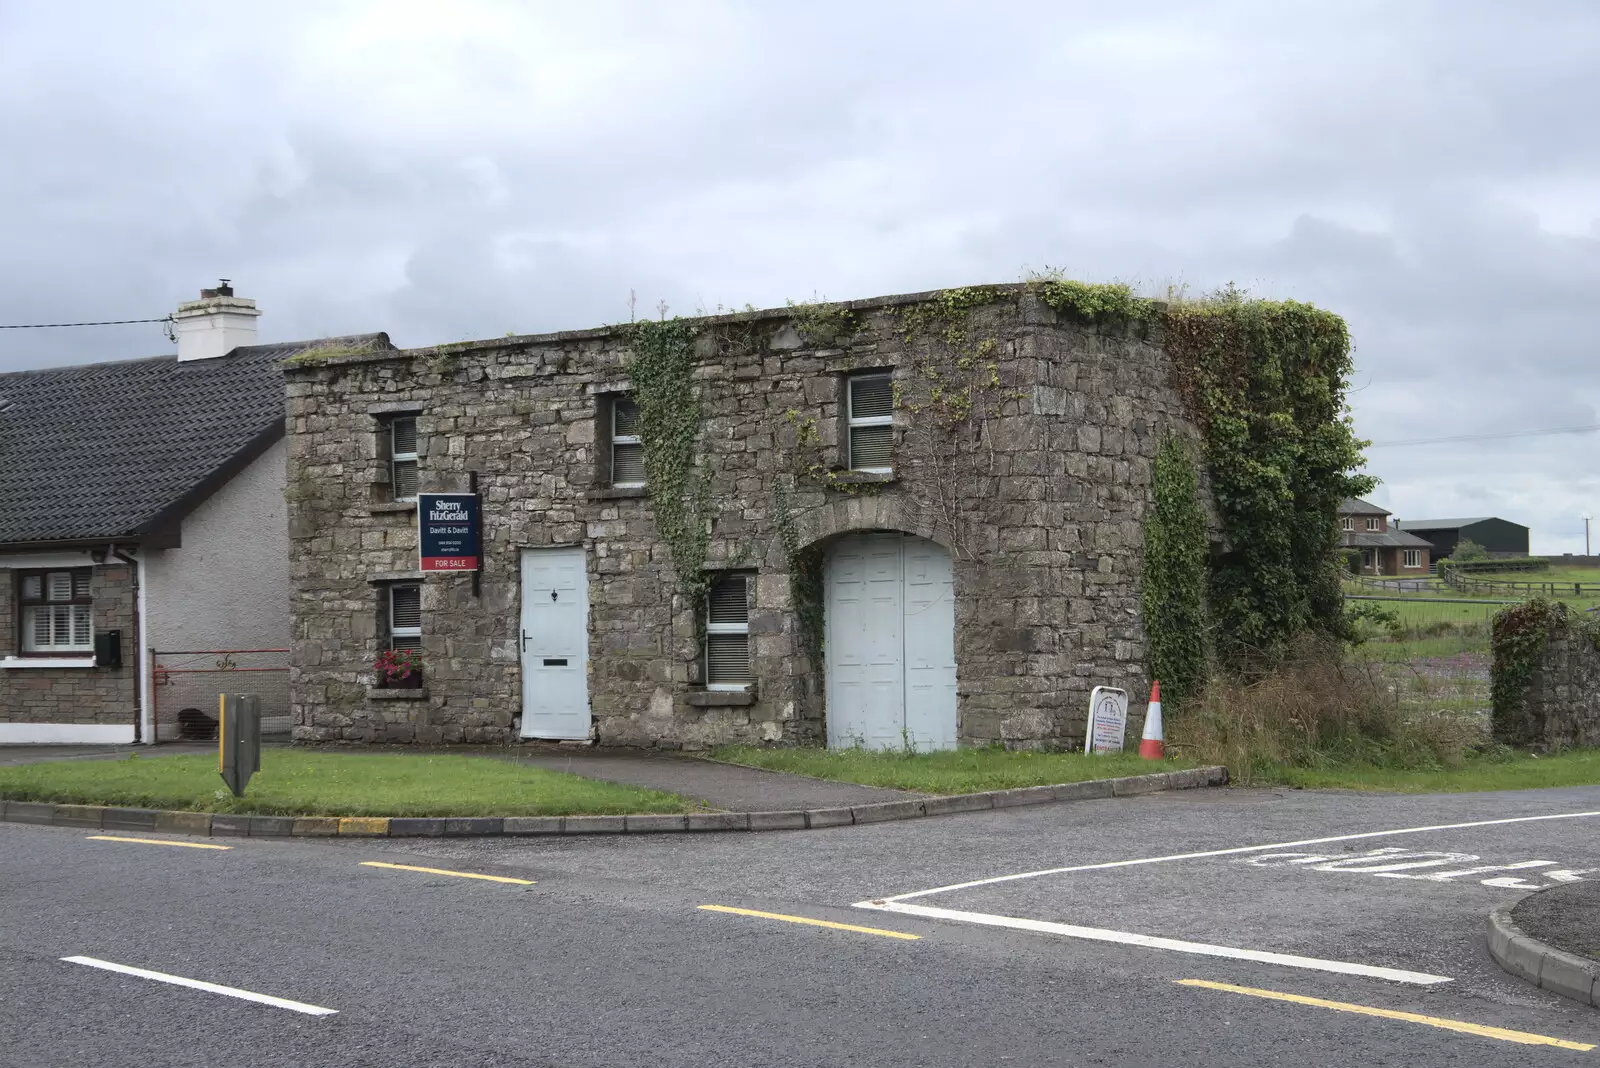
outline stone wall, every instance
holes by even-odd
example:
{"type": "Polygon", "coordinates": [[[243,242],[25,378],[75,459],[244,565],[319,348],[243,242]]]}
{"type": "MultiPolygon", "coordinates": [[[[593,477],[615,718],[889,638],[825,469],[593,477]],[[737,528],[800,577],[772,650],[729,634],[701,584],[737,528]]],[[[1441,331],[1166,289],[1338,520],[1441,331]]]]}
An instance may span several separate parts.
{"type": "Polygon", "coordinates": [[[509,742],[519,735],[519,553],[525,547],[583,545],[590,571],[590,685],[596,738],[601,744],[697,747],[732,741],[820,741],[824,736],[823,681],[799,626],[780,521],[787,511],[798,544],[817,551],[848,531],[903,530],[944,544],[954,559],[959,735],[965,744],[1080,744],[1089,690],[1098,683],[1127,687],[1137,721],[1147,678],[1137,583],[1152,459],[1165,427],[1185,428],[1158,341],[1117,327],[1100,331],[1062,320],[1022,287],[1002,287],[961,321],[962,335],[993,371],[980,434],[948,441],[926,417],[933,333],[907,329],[908,317],[937,293],[849,303],[860,329],[841,331],[783,310],[701,320],[696,376],[704,415],[700,460],[710,466],[715,514],[707,566],[755,572],[750,623],[754,696],[707,693],[699,680],[696,607],[684,601],[645,492],[605,484],[606,404],[628,386],[626,328],[589,330],[387,353],[347,354],[289,365],[287,410],[295,736],[303,740],[509,742]],[[381,637],[383,584],[416,577],[415,507],[391,501],[383,421],[396,413],[417,414],[422,489],[463,492],[476,470],[484,502],[485,555],[478,597],[467,575],[430,575],[422,593],[426,697],[401,701],[369,688],[381,637]],[[899,391],[893,480],[816,475],[842,453],[844,373],[892,368],[899,391]]]}
{"type": "MultiPolygon", "coordinates": [[[[135,622],[136,613],[133,569],[120,564],[94,567],[91,588],[95,633],[116,629],[122,631],[122,668],[0,668],[0,723],[68,724],[132,726],[137,718],[138,655],[135,622]]],[[[19,654],[16,571],[0,567],[0,656],[19,654]]]]}
{"type": "MultiPolygon", "coordinates": [[[[1552,615],[1543,649],[1532,672],[1520,708],[1495,707],[1494,732],[1496,740],[1515,747],[1549,750],[1567,747],[1600,747],[1600,644],[1600,621],[1572,620],[1565,612],[1552,615]]],[[[1495,671],[1503,671],[1503,666],[1496,663],[1495,671]]]]}

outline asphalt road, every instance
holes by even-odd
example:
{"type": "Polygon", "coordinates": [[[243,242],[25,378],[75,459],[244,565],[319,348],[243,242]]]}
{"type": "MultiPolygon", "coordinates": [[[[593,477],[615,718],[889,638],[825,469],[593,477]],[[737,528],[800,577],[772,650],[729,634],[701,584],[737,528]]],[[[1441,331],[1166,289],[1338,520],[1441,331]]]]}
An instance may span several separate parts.
{"type": "Polygon", "coordinates": [[[1528,1042],[1542,1038],[1600,1046],[1600,1013],[1530,987],[1496,968],[1482,944],[1483,916],[1492,905],[1550,883],[1600,878],[1600,788],[1410,798],[1284,791],[1196,791],[809,832],[753,835],[454,840],[183,840],[227,850],[100,840],[70,829],[0,824],[0,1065],[739,1065],[1570,1065],[1592,1063],[1598,1052],[1528,1042]],[[337,1010],[325,1016],[61,960],[75,955],[337,1010]],[[532,880],[528,885],[365,865],[369,861],[532,880]],[[702,907],[707,905],[841,924],[856,931],[702,907]],[[922,891],[1018,874],[1110,864],[946,890],[922,891]],[[1419,1021],[1333,1008],[1320,1002],[1424,1017],[1419,1021]]]}

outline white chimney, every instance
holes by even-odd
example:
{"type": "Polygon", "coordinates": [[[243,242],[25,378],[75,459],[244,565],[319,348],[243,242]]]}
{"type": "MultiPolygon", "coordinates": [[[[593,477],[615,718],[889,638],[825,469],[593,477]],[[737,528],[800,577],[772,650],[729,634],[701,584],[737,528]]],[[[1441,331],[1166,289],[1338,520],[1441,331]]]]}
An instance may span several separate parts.
{"type": "Polygon", "coordinates": [[[207,359],[224,356],[235,348],[254,344],[256,336],[255,319],[261,314],[253,300],[236,297],[228,279],[222,279],[217,289],[202,289],[200,300],[181,303],[174,316],[179,362],[207,359]]]}

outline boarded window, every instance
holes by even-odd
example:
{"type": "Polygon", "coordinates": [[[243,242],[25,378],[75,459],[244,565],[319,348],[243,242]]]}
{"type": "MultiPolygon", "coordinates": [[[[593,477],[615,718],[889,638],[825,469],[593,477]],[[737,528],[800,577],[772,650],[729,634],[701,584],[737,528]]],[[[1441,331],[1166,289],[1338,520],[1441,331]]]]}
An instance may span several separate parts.
{"type": "Polygon", "coordinates": [[[389,423],[392,497],[395,501],[416,500],[419,487],[417,421],[415,416],[395,416],[389,423]]]}
{"type": "Polygon", "coordinates": [[[893,390],[891,374],[852,375],[848,380],[847,414],[849,441],[849,465],[852,470],[875,472],[888,472],[892,470],[893,456],[893,390]]]}
{"type": "Polygon", "coordinates": [[[744,574],[726,574],[715,580],[708,595],[706,649],[707,683],[710,688],[738,689],[752,682],[749,652],[748,576],[744,574]]]}
{"type": "Polygon", "coordinates": [[[639,431],[639,411],[636,403],[627,397],[617,397],[612,404],[611,447],[612,451],[611,484],[617,487],[642,487],[646,481],[643,446],[639,431]]]}
{"type": "Polygon", "coordinates": [[[93,608],[91,594],[92,568],[80,568],[54,571],[27,571],[18,573],[18,599],[20,606],[21,644],[23,653],[46,654],[93,651],[93,608]]]}
{"type": "Polygon", "coordinates": [[[421,650],[421,584],[408,583],[389,586],[389,646],[393,649],[408,649],[421,650]]]}

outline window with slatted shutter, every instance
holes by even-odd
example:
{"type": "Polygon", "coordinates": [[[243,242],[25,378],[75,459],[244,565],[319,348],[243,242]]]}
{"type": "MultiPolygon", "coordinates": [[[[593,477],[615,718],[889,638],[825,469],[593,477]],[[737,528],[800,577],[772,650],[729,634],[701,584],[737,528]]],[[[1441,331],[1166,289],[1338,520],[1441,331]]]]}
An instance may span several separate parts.
{"type": "Polygon", "coordinates": [[[891,374],[852,375],[848,380],[847,415],[849,442],[849,465],[852,470],[886,473],[893,471],[893,390],[891,374]]]}
{"type": "Polygon", "coordinates": [[[639,434],[639,411],[636,403],[627,397],[616,397],[611,404],[612,418],[611,437],[612,459],[611,482],[614,487],[637,487],[645,485],[646,481],[642,440],[639,434]]]}
{"type": "Polygon", "coordinates": [[[390,444],[391,482],[392,496],[395,501],[416,500],[419,488],[417,421],[415,416],[396,416],[389,421],[390,444]]]}
{"type": "Polygon", "coordinates": [[[389,587],[389,644],[391,649],[421,649],[421,584],[397,584],[389,587]]]}
{"type": "Polygon", "coordinates": [[[748,576],[744,574],[726,574],[714,581],[708,596],[706,646],[707,686],[712,689],[743,689],[753,680],[750,666],[748,624],[748,576]]]}
{"type": "Polygon", "coordinates": [[[92,568],[18,573],[18,590],[22,652],[26,654],[50,654],[93,651],[93,607],[91,594],[92,568]]]}

